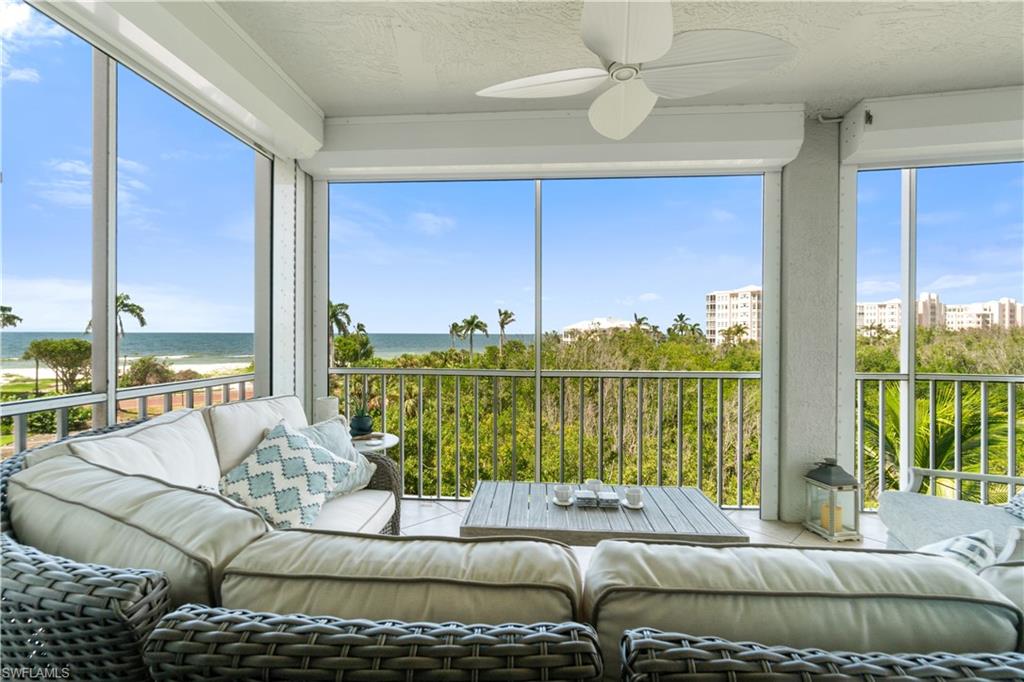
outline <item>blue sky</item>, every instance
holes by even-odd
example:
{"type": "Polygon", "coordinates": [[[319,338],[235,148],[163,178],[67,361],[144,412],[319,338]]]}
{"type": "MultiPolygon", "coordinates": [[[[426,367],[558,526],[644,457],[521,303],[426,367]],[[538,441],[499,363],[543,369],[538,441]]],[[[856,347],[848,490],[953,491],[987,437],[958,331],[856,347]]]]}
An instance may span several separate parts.
{"type": "MultiPolygon", "coordinates": [[[[118,288],[146,308],[147,331],[253,331],[253,150],[125,68],[119,66],[118,193],[118,288]]],[[[91,47],[21,3],[3,4],[3,111],[2,301],[24,319],[19,329],[30,331],[81,331],[91,316],[91,47]]]]}
{"type": "MultiPolygon", "coordinates": [[[[253,325],[253,150],[122,67],[119,71],[119,288],[145,307],[150,331],[252,331],[253,325]]],[[[756,176],[548,181],[544,183],[544,330],[599,316],[630,318],[636,312],[665,327],[680,311],[703,324],[705,292],[761,283],[761,178],[756,176]]],[[[510,332],[533,332],[533,183],[528,181],[333,185],[330,191],[330,295],[351,305],[352,315],[372,332],[446,332],[450,322],[477,312],[494,327],[497,307],[512,309],[519,319],[510,332]]],[[[23,330],[79,331],[90,315],[90,110],[91,48],[26,6],[4,0],[0,30],[3,36],[2,141],[2,300],[24,319],[23,330]]],[[[919,174],[919,290],[937,291],[945,302],[972,302],[1007,296],[1024,299],[1024,165],[1004,164],[979,167],[922,169],[919,174]]],[[[895,170],[861,173],[859,188],[858,299],[882,300],[899,296],[899,174],[895,170]]]]}

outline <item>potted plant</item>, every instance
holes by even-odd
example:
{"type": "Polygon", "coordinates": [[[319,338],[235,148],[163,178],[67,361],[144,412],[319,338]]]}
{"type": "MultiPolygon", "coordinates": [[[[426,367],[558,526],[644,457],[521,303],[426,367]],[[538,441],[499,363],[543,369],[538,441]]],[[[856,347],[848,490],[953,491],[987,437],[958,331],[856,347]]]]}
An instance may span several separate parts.
{"type": "Polygon", "coordinates": [[[357,436],[369,434],[373,431],[373,420],[368,410],[368,404],[367,397],[364,393],[351,420],[351,432],[353,436],[357,436]]]}

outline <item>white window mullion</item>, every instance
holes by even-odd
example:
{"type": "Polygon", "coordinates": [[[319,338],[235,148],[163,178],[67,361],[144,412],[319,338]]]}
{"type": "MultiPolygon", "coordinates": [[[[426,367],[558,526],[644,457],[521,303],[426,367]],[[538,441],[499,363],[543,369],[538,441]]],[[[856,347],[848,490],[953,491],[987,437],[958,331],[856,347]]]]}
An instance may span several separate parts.
{"type": "Polygon", "coordinates": [[[117,185],[117,63],[98,50],[93,49],[93,85],[92,222],[93,241],[92,256],[92,391],[106,394],[105,401],[94,406],[93,426],[98,427],[117,423],[117,322],[116,317],[117,185]]]}
{"type": "Polygon", "coordinates": [[[914,449],[916,421],[916,329],[917,325],[916,304],[916,229],[917,169],[910,168],[901,170],[901,306],[900,371],[907,377],[900,384],[900,405],[899,484],[901,489],[909,487],[912,476],[911,468],[914,464],[914,449]]]}

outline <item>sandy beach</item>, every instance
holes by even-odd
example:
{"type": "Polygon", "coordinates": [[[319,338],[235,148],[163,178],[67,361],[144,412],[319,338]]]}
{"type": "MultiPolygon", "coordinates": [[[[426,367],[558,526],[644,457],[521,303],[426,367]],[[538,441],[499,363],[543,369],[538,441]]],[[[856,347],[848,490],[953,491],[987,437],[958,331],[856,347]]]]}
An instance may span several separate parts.
{"type": "MultiPolygon", "coordinates": [[[[216,375],[225,376],[240,373],[247,367],[249,363],[239,362],[206,363],[182,362],[176,362],[172,360],[170,365],[174,371],[192,370],[205,376],[216,375]]],[[[27,381],[33,381],[36,375],[34,367],[10,367],[3,363],[0,367],[0,385],[14,382],[27,381]]],[[[38,375],[40,379],[53,379],[56,374],[49,368],[40,364],[38,375]]]]}

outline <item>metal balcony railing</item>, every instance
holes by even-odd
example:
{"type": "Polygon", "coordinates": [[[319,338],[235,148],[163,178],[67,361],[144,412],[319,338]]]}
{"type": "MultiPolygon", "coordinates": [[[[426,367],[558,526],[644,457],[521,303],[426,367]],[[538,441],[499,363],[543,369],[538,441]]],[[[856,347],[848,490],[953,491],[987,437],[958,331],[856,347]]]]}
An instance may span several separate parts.
{"type": "Polygon", "coordinates": [[[365,401],[377,428],[400,436],[395,455],[402,469],[405,495],[415,498],[454,499],[469,497],[478,480],[580,481],[591,478],[621,483],[696,485],[721,506],[756,508],[760,500],[760,372],[737,372],[424,369],[423,368],[331,368],[332,391],[339,396],[344,414],[349,415],[365,401]]]}
{"type": "MultiPolygon", "coordinates": [[[[71,435],[75,432],[97,427],[91,415],[75,415],[72,410],[82,408],[91,409],[106,402],[106,395],[102,393],[77,394],[45,397],[0,403],[0,418],[10,418],[12,423],[12,443],[1,448],[4,456],[17,453],[71,435]],[[45,416],[42,425],[32,423],[34,417],[45,416]],[[52,413],[54,426],[49,426],[52,413]]],[[[237,375],[149,385],[118,389],[116,393],[118,422],[151,416],[183,407],[197,407],[249,399],[254,395],[254,374],[237,375]]]]}
{"type": "Polygon", "coordinates": [[[911,433],[901,434],[901,393],[909,384],[909,375],[898,373],[856,373],[856,466],[862,492],[861,508],[867,511],[876,508],[879,492],[898,489],[900,484],[900,446],[902,438],[910,438],[908,455],[910,490],[990,504],[1002,503],[1013,496],[1024,481],[1024,405],[1018,404],[1017,395],[1024,376],[917,373],[914,378],[914,418],[911,433]]]}

